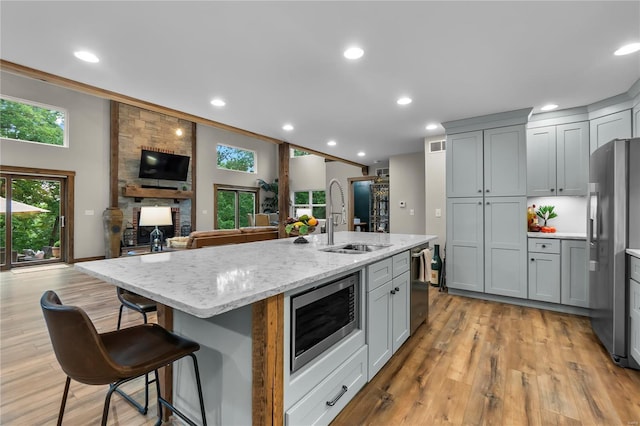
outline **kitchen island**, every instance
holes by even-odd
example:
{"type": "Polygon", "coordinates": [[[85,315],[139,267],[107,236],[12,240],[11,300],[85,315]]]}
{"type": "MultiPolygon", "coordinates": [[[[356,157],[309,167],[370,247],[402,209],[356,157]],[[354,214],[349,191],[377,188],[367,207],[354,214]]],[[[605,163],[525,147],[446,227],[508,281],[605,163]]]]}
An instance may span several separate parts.
{"type": "MultiPolygon", "coordinates": [[[[366,266],[395,256],[437,238],[428,235],[388,234],[353,232],[335,233],[335,246],[351,243],[364,243],[377,246],[376,250],[354,254],[327,252],[326,235],[307,236],[309,244],[294,244],[291,238],[260,242],[145,255],[80,263],[76,268],[110,283],[150,298],[174,310],[173,327],[175,331],[199,342],[202,348],[198,355],[202,365],[203,389],[209,424],[283,424],[285,407],[296,401],[285,402],[289,375],[285,370],[287,330],[285,296],[360,270],[364,281],[366,266]]],[[[178,363],[174,377],[174,402],[187,412],[197,412],[187,363],[178,363]]],[[[362,329],[358,338],[364,342],[362,329]]]]}

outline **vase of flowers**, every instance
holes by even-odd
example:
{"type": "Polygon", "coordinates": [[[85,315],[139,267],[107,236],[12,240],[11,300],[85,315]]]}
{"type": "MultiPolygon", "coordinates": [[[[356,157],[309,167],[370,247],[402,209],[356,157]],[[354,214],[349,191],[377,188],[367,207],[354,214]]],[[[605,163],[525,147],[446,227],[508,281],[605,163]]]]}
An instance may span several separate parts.
{"type": "Polygon", "coordinates": [[[298,236],[298,238],[293,242],[297,244],[304,243],[308,243],[304,236],[315,231],[315,227],[319,221],[312,216],[307,215],[303,215],[298,218],[288,218],[285,227],[285,232],[290,236],[298,236]]]}

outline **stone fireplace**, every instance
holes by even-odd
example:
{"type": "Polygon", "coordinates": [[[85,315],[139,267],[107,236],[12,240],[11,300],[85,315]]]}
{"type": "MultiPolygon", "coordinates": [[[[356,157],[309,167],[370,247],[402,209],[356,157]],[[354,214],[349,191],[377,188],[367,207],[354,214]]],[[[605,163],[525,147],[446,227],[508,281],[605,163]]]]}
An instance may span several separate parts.
{"type": "MultiPolygon", "coordinates": [[[[150,233],[156,228],[152,226],[138,226],[141,208],[139,207],[134,207],[132,220],[133,230],[133,244],[134,246],[150,244],[150,233]]],[[[172,207],[171,212],[173,225],[163,226],[158,226],[159,230],[163,232],[164,239],[171,238],[175,236],[180,236],[180,208],[172,207]]]]}

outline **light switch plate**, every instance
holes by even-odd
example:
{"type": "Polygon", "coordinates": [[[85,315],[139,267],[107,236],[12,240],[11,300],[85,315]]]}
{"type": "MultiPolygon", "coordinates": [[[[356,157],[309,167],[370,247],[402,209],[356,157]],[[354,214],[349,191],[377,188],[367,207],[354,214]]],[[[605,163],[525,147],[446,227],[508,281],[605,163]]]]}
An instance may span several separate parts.
{"type": "Polygon", "coordinates": [[[442,213],[441,214],[441,209],[437,208],[439,209],[435,209],[435,217],[441,217],[442,213]]]}

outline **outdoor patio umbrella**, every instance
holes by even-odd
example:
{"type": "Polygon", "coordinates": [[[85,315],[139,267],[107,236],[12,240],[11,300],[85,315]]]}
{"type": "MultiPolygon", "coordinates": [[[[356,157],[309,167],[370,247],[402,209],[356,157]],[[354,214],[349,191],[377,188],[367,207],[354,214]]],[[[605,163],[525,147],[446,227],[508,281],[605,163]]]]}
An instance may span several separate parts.
{"type": "MultiPolygon", "coordinates": [[[[16,214],[23,213],[27,214],[30,213],[42,213],[49,212],[49,210],[44,209],[24,203],[12,200],[10,210],[11,208],[11,212],[16,214]]],[[[6,214],[6,200],[4,197],[0,197],[0,214],[6,214]]]]}

